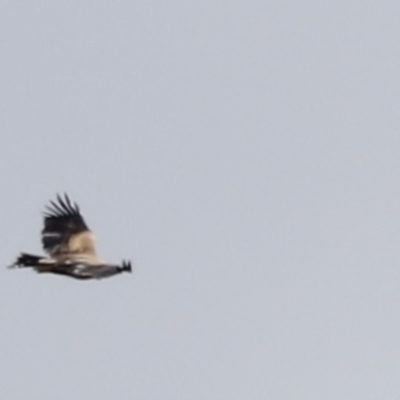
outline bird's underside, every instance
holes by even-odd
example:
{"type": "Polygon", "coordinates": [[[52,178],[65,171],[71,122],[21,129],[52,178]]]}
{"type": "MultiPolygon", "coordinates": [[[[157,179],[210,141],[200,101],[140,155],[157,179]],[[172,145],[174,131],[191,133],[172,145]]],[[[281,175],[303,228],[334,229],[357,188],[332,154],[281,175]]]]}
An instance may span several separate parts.
{"type": "Polygon", "coordinates": [[[101,264],[91,265],[81,262],[67,259],[63,261],[56,261],[53,259],[29,254],[25,253],[21,253],[12,267],[22,268],[25,267],[30,267],[40,273],[50,273],[68,276],[78,279],[84,280],[89,279],[100,279],[119,274],[125,271],[130,272],[132,271],[130,262],[123,261],[122,265],[101,264]]]}
{"type": "Polygon", "coordinates": [[[94,236],[87,226],[76,203],[72,203],[69,199],[67,195],[63,197],[57,196],[58,203],[51,201],[51,206],[47,206],[47,209],[44,215],[44,227],[42,231],[42,242],[44,250],[48,253],[48,257],[39,256],[26,253],[22,253],[12,265],[12,267],[30,267],[41,273],[50,273],[69,276],[80,280],[106,278],[124,272],[132,272],[131,263],[128,261],[123,261],[121,265],[110,264],[105,262],[98,257],[95,248],[95,241],[94,236]]]}

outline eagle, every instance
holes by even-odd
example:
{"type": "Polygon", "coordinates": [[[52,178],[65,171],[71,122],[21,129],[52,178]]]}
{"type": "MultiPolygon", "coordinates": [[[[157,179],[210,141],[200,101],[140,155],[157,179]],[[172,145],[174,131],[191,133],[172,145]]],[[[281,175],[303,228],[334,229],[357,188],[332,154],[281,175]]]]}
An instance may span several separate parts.
{"type": "Polygon", "coordinates": [[[50,205],[47,205],[44,213],[44,225],[41,235],[43,249],[49,255],[45,257],[22,252],[10,267],[14,268],[31,267],[39,273],[50,273],[67,276],[82,280],[107,278],[125,272],[132,272],[131,262],[123,260],[121,265],[111,264],[104,261],[97,255],[95,247],[95,238],[82,216],[78,205],[70,200],[66,193],[63,197],[58,194],[57,201],[50,201],[50,205]]]}

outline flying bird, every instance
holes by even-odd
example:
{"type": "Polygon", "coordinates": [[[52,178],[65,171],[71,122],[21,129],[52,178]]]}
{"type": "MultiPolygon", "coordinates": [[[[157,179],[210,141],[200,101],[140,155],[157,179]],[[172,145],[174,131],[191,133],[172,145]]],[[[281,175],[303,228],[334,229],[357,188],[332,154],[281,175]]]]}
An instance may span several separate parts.
{"type": "Polygon", "coordinates": [[[50,205],[46,206],[46,210],[44,213],[44,227],[41,233],[41,237],[43,248],[48,255],[44,257],[25,253],[21,253],[17,259],[11,266],[16,268],[23,267],[31,267],[40,273],[50,273],[69,276],[74,278],[83,280],[88,279],[99,279],[109,277],[124,272],[132,272],[131,263],[128,261],[123,261],[121,265],[111,264],[104,261],[97,255],[95,247],[95,237],[88,227],[81,214],[78,205],[70,200],[68,196],[64,193],[64,197],[57,195],[57,201],[50,201],[50,205]]]}

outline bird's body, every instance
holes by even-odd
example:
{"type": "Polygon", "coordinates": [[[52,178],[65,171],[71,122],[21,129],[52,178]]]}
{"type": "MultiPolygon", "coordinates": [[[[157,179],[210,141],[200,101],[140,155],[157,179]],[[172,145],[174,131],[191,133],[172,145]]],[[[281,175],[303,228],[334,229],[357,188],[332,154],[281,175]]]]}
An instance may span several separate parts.
{"type": "Polygon", "coordinates": [[[44,227],[42,231],[42,245],[49,257],[43,257],[25,253],[21,253],[17,260],[13,263],[12,267],[31,267],[40,273],[51,273],[68,276],[79,279],[99,279],[115,275],[124,272],[131,272],[131,263],[123,261],[121,265],[110,264],[105,262],[97,255],[95,247],[95,237],[86,224],[81,214],[77,204],[71,202],[66,194],[63,199],[59,194],[56,202],[51,201],[44,214],[44,227]]]}

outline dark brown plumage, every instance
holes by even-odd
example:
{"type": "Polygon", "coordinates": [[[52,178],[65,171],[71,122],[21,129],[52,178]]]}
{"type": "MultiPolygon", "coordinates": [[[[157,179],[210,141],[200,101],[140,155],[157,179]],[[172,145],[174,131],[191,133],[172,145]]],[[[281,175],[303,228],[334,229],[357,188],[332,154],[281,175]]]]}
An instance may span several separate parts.
{"type": "Polygon", "coordinates": [[[66,193],[63,198],[57,194],[57,202],[51,201],[44,213],[44,227],[42,231],[42,243],[44,251],[48,253],[49,257],[44,257],[22,253],[12,265],[12,267],[33,267],[37,272],[44,273],[51,273],[70,276],[79,279],[99,279],[115,275],[124,272],[132,272],[131,263],[123,260],[122,265],[109,264],[100,259],[96,253],[95,244],[95,238],[85,222],[76,203],[72,203],[66,193]]]}

